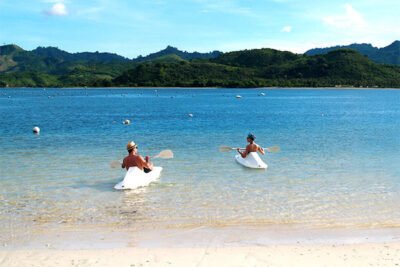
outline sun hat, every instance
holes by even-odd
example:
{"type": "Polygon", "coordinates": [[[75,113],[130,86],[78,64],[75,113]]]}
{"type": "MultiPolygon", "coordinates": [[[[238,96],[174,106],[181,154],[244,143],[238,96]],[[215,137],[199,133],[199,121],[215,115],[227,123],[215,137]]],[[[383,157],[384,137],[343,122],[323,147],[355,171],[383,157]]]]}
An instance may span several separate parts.
{"type": "Polygon", "coordinates": [[[130,141],[126,146],[127,150],[131,150],[132,149],[137,148],[137,146],[134,141],[130,141]]]}

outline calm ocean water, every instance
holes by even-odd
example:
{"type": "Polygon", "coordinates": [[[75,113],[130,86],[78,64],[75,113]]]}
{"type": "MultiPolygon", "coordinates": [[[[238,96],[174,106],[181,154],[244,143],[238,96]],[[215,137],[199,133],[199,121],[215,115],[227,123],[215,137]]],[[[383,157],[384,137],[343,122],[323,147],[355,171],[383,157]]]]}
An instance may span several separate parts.
{"type": "Polygon", "coordinates": [[[60,89],[1,89],[0,97],[0,237],[43,227],[74,226],[139,227],[144,225],[158,227],[181,227],[193,225],[286,225],[290,227],[344,227],[351,228],[400,226],[400,90],[281,90],[211,89],[207,90],[183,89],[142,90],[138,89],[84,89],[80,90],[60,89]],[[110,168],[110,162],[125,157],[125,144],[131,139],[139,144],[139,151],[145,155],[153,155],[164,149],[172,149],[176,157],[171,160],[158,159],[154,163],[165,168],[159,182],[143,190],[124,192],[116,191],[112,188],[123,176],[124,170],[110,168]],[[244,146],[247,132],[255,133],[258,143],[266,147],[280,145],[282,152],[263,156],[269,167],[266,171],[245,169],[234,162],[234,153],[222,153],[217,150],[220,145],[244,146]],[[32,134],[33,125],[42,129],[40,135],[32,134]],[[122,125],[124,119],[131,119],[132,125],[122,125]],[[243,99],[234,98],[239,93],[243,99]]]}

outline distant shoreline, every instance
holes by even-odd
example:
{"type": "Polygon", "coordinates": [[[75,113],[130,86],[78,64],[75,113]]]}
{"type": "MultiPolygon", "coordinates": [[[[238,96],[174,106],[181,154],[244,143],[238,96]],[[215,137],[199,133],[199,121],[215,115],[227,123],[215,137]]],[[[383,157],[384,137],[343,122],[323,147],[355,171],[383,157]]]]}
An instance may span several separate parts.
{"type": "Polygon", "coordinates": [[[170,89],[195,90],[212,90],[219,89],[223,90],[227,89],[232,90],[322,90],[383,90],[399,90],[400,88],[394,88],[358,87],[256,87],[252,88],[224,87],[4,87],[0,89],[1,90],[29,89],[40,90],[46,89],[56,90],[54,89],[64,90],[66,89],[71,90],[118,90],[122,90],[126,89],[129,90],[133,89],[150,90],[166,90],[170,89]]]}

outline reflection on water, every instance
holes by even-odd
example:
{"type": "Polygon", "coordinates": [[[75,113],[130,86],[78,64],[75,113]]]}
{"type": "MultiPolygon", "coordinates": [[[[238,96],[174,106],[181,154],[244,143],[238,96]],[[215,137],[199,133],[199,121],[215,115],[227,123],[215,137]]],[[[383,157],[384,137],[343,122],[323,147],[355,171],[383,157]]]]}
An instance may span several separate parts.
{"type": "Polygon", "coordinates": [[[400,92],[391,90],[376,91],[310,90],[159,90],[157,96],[153,90],[21,90],[6,90],[11,99],[0,95],[0,150],[0,236],[6,239],[27,235],[34,229],[44,229],[48,227],[79,227],[94,226],[117,227],[181,227],[189,225],[243,225],[252,224],[312,227],[375,227],[400,226],[400,165],[400,106],[400,92]],[[144,154],[153,155],[164,149],[172,149],[176,157],[172,160],[156,159],[155,164],[165,167],[160,180],[147,188],[122,192],[113,190],[113,186],[122,178],[124,171],[110,168],[110,162],[124,157],[126,141],[134,139],[144,154]],[[234,153],[220,153],[217,148],[221,145],[244,146],[244,136],[251,131],[258,136],[258,142],[266,146],[281,145],[282,151],[277,154],[269,154],[264,157],[269,166],[267,171],[248,170],[236,164],[233,159],[234,153]],[[41,126],[41,134],[36,136],[31,133],[32,126],[41,126]],[[131,119],[132,125],[122,124],[123,119],[131,119]],[[266,92],[266,97],[258,97],[260,91],[266,92]],[[234,99],[237,94],[243,95],[241,100],[234,99]],[[194,118],[187,117],[193,112],[194,118]]]}

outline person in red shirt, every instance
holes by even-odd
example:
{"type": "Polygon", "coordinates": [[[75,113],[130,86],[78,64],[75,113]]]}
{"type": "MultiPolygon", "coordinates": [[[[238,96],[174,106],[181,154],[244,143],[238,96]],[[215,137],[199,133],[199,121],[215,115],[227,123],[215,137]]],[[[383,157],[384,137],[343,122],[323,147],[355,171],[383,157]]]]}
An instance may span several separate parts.
{"type": "Polygon", "coordinates": [[[148,156],[147,155],[144,159],[138,152],[138,146],[132,141],[130,141],[127,145],[127,150],[129,154],[127,157],[125,157],[123,161],[121,166],[122,168],[126,168],[127,171],[131,167],[137,167],[146,173],[150,172],[153,168],[153,164],[150,161],[148,156]]]}

